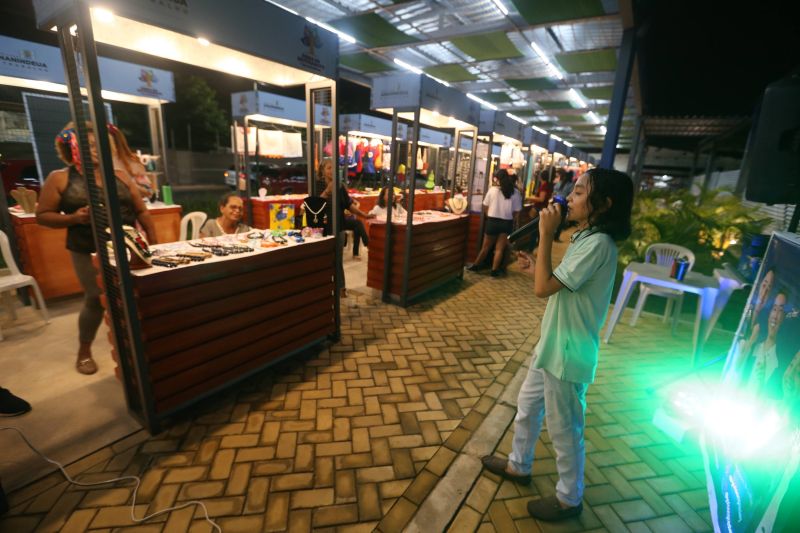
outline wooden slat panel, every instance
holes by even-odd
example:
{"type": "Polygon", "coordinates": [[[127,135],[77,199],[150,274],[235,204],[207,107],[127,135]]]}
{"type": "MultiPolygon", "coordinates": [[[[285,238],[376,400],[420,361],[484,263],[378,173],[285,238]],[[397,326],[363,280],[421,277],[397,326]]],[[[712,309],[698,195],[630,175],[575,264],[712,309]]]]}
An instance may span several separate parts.
{"type": "Polygon", "coordinates": [[[257,323],[242,329],[233,334],[222,337],[184,351],[174,353],[151,364],[151,377],[154,382],[159,383],[169,379],[178,379],[182,376],[188,376],[197,367],[216,359],[227,359],[231,353],[235,353],[250,346],[255,347],[263,351],[266,347],[275,348],[273,338],[284,330],[291,329],[301,335],[305,334],[308,330],[315,329],[321,325],[311,327],[310,318],[326,316],[329,323],[331,318],[328,304],[321,302],[320,304],[310,305],[302,312],[296,312],[284,319],[271,321],[267,324],[257,323]]]}
{"type": "Polygon", "coordinates": [[[276,350],[253,359],[236,368],[215,377],[203,383],[185,390],[160,402],[156,402],[155,410],[158,414],[181,406],[203,394],[214,390],[252,371],[269,366],[270,362],[275,361],[292,352],[312,343],[324,341],[327,335],[333,333],[333,327],[329,328],[322,328],[308,338],[298,339],[276,350]]]}
{"type": "Polygon", "coordinates": [[[269,305],[274,301],[324,285],[331,285],[331,269],[325,270],[293,278],[290,282],[274,282],[255,290],[234,294],[226,298],[218,299],[214,298],[206,299],[205,303],[200,303],[151,318],[142,321],[142,329],[146,334],[146,339],[151,340],[194,326],[199,322],[208,322],[236,313],[250,310],[262,305],[269,305]]]}
{"type": "Polygon", "coordinates": [[[191,387],[211,381],[216,377],[247,363],[257,360],[266,355],[276,355],[286,353],[284,347],[288,344],[300,341],[299,346],[306,344],[318,336],[318,332],[330,327],[328,312],[321,315],[313,316],[298,325],[284,329],[272,336],[269,343],[250,343],[225,355],[195,366],[190,369],[153,384],[154,397],[159,401],[191,387]]]}
{"type": "Polygon", "coordinates": [[[200,345],[213,339],[233,334],[250,325],[279,317],[289,309],[301,309],[305,306],[314,304],[321,301],[328,305],[333,284],[327,284],[312,290],[290,296],[259,307],[195,326],[152,341],[144,340],[146,355],[151,362],[176,352],[200,345]]]}
{"type": "Polygon", "coordinates": [[[212,263],[204,263],[162,272],[155,275],[133,277],[138,294],[142,296],[185,287],[191,287],[240,274],[301,261],[308,258],[316,258],[330,254],[329,258],[333,257],[334,239],[326,239],[318,242],[311,242],[298,246],[293,246],[264,253],[249,255],[244,254],[232,260],[212,263]]]}
{"type": "Polygon", "coordinates": [[[290,283],[294,279],[312,275],[322,271],[327,271],[333,277],[333,268],[330,257],[322,256],[246,273],[238,276],[234,276],[175,290],[168,290],[161,293],[139,298],[138,304],[140,315],[144,318],[154,317],[170,312],[187,309],[218,299],[223,299],[232,295],[262,290],[272,285],[280,283],[290,283]]]}

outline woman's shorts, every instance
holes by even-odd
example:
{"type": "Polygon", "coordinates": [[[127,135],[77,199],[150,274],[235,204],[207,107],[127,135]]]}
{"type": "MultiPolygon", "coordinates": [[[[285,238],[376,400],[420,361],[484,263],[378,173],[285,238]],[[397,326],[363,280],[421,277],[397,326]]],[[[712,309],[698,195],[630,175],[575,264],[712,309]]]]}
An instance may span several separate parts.
{"type": "Polygon", "coordinates": [[[485,231],[486,234],[490,236],[497,236],[501,234],[509,235],[513,230],[513,221],[497,218],[487,217],[485,231]]]}

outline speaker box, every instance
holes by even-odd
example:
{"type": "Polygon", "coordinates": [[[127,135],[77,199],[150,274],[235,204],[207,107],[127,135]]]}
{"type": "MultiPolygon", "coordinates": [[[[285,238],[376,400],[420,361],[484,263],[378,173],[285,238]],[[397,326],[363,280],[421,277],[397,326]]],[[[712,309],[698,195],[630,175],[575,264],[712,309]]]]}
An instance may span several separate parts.
{"type": "Polygon", "coordinates": [[[745,199],[770,204],[800,204],[800,74],[795,74],[789,77],[770,84],[765,91],[751,129],[742,163],[742,178],[746,183],[745,199]]]}

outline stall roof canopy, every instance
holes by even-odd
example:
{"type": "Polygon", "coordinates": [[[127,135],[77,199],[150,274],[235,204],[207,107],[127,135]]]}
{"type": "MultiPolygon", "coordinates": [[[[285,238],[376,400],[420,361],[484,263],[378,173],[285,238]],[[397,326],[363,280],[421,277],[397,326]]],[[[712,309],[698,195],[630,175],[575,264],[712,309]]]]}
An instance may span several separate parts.
{"type": "MultiPolygon", "coordinates": [[[[59,48],[4,36],[0,36],[0,84],[11,85],[57,92],[66,92],[64,69],[59,48]]],[[[173,73],[165,70],[101,57],[98,61],[105,98],[144,104],[174,102],[175,96],[173,73]]]]}
{"type": "Polygon", "coordinates": [[[227,72],[259,81],[284,86],[301,84],[327,78],[336,78],[339,58],[338,38],[336,34],[263,0],[238,0],[234,3],[215,0],[167,1],[139,0],[33,0],[38,27],[50,28],[80,2],[90,5],[95,41],[210,69],[227,72]]]}
{"type": "MultiPolygon", "coordinates": [[[[577,112],[588,116],[571,122],[596,124],[595,133],[601,133],[606,122],[623,28],[632,26],[631,0],[418,0],[400,1],[378,0],[270,0],[302,15],[331,24],[353,37],[357,42],[340,41],[342,55],[358,54],[359,61],[342,60],[342,75],[360,81],[385,75],[384,69],[405,70],[393,60],[399,60],[451,85],[464,93],[470,93],[498,107],[500,111],[513,113],[586,149],[599,150],[603,137],[586,135],[587,130],[574,129],[558,115],[551,113],[549,102],[573,101],[577,112]],[[498,3],[508,10],[507,16],[498,8],[498,3]],[[371,61],[362,61],[365,54],[371,61]]],[[[625,113],[634,115],[635,90],[630,90],[625,113]]],[[[629,142],[632,134],[625,130],[620,142],[629,142]]]]}

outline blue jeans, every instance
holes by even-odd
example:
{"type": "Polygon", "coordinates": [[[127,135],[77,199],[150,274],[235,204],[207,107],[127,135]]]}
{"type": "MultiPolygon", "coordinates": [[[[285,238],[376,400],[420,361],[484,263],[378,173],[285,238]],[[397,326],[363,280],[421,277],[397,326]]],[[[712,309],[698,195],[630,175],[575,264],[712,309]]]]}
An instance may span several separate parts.
{"type": "Polygon", "coordinates": [[[585,457],[584,434],[587,384],[563,381],[544,370],[531,367],[518,395],[515,431],[509,462],[512,468],[522,474],[530,473],[533,465],[535,444],[539,437],[543,420],[546,416],[548,430],[556,455],[556,465],[559,476],[559,480],[556,486],[556,495],[561,502],[569,506],[576,506],[581,503],[584,487],[584,471],[585,457]]]}

